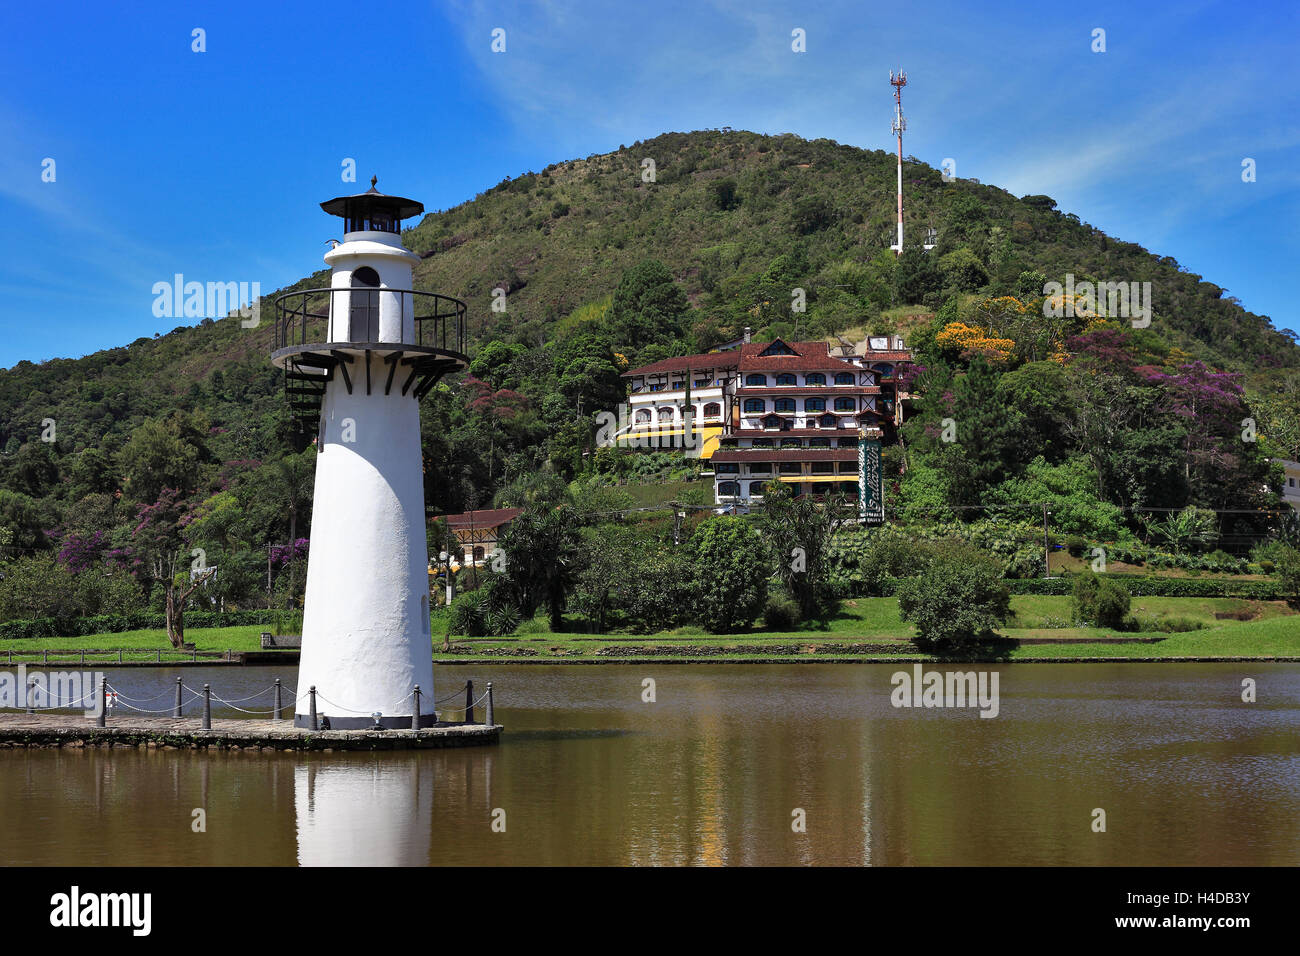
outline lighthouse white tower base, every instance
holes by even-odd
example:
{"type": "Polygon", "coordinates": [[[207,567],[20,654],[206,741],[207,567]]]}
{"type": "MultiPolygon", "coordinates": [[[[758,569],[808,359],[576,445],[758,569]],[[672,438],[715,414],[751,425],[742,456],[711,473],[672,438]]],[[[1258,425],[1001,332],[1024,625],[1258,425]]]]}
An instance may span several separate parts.
{"type": "Polygon", "coordinates": [[[420,202],[378,193],[374,177],[368,192],[328,200],[320,208],[346,222],[343,240],[324,256],[332,274],[329,288],[295,290],[277,297],[274,363],[285,371],[285,391],[301,439],[318,427],[315,485],[294,725],[335,729],[429,726],[436,722],[419,402],[444,375],[466,368],[466,304],[456,298],[414,290],[413,268],[421,259],[401,244],[401,221],[424,211],[420,202]]]}
{"type": "MultiPolygon", "coordinates": [[[[433,672],[428,600],[428,568],[418,404],[394,390],[388,395],[356,388],[350,395],[337,377],[326,390],[318,451],[295,724],[305,727],[309,719],[307,690],[316,687],[318,716],[328,716],[331,728],[370,727],[377,712],[384,727],[411,727],[414,687],[421,688],[421,713],[433,723],[433,672]]],[[[374,378],[386,370],[378,357],[371,357],[374,378]]],[[[354,369],[353,381],[364,376],[363,369],[354,369]]]]}

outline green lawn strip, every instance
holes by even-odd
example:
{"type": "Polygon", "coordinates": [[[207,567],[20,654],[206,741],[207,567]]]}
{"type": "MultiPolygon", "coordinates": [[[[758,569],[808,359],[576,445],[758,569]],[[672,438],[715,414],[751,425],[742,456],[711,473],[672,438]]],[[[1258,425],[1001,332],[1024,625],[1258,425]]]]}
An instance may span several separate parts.
{"type": "MultiPolygon", "coordinates": [[[[172,651],[164,629],[139,630],[66,637],[0,640],[0,652],[13,651],[16,660],[20,654],[30,658],[33,652],[39,655],[43,650],[122,650],[142,652],[172,651]]],[[[266,628],[255,625],[218,628],[192,628],[184,631],[186,641],[194,643],[198,651],[244,651],[260,649],[260,635],[266,628]]]]}

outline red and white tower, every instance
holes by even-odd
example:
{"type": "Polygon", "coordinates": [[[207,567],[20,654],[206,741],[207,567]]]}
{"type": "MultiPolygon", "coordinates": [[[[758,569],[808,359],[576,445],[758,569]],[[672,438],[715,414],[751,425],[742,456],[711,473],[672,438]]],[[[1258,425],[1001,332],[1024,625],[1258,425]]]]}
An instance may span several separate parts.
{"type": "Polygon", "coordinates": [[[902,135],[906,127],[906,122],[901,104],[901,90],[907,83],[906,73],[900,70],[896,75],[891,69],[890,82],[894,88],[895,112],[892,128],[897,138],[897,228],[896,243],[890,247],[897,255],[901,255],[903,247],[903,197],[902,182],[903,168],[902,135]]]}

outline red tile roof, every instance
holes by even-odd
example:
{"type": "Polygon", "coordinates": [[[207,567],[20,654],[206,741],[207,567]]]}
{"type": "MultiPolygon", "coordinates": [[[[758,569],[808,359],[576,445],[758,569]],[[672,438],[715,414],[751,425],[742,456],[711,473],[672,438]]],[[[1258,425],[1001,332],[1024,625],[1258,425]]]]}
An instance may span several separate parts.
{"type": "Polygon", "coordinates": [[[855,371],[858,367],[850,362],[831,356],[826,341],[792,342],[783,343],[798,354],[788,355],[760,356],[762,352],[770,346],[772,342],[752,342],[741,346],[740,353],[740,368],[742,372],[770,370],[783,371],[824,370],[841,371],[855,371]]]}
{"type": "Polygon", "coordinates": [[[705,353],[674,357],[623,372],[623,377],[691,370],[718,369],[729,369],[737,367],[739,356],[737,352],[723,353],[705,353]]]}
{"type": "Polygon", "coordinates": [[[452,529],[465,529],[471,527],[488,529],[501,526],[509,522],[523,512],[521,508],[506,508],[491,510],[481,510],[464,513],[439,516],[439,520],[445,520],[452,529]]]}

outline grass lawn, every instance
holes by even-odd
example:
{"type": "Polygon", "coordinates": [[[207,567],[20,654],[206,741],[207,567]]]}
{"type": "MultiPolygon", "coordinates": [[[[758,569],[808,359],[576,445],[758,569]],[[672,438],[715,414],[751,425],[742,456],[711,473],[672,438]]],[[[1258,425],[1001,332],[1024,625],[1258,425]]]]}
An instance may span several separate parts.
{"type": "MultiPolygon", "coordinates": [[[[737,660],[897,657],[920,656],[911,644],[912,627],[900,620],[894,598],[862,598],[843,601],[834,618],[783,632],[753,631],[743,634],[713,635],[693,626],[650,635],[551,633],[543,615],[525,623],[515,635],[499,638],[453,638],[451,653],[441,651],[447,612],[438,609],[432,616],[434,658],[439,661],[582,660],[662,660],[675,658],[737,660]]],[[[1300,616],[1283,603],[1227,598],[1134,597],[1131,611],[1145,621],[1177,618],[1202,623],[1202,629],[1173,634],[1150,630],[1132,634],[1070,626],[1070,598],[1063,596],[1013,595],[1013,617],[1001,633],[1020,640],[1045,638],[1068,643],[1024,644],[1010,652],[1010,660],[1096,657],[1180,658],[1206,656],[1300,656],[1300,616]],[[1159,638],[1157,643],[1098,643],[1100,637],[1159,638]]],[[[0,640],[0,654],[13,650],[18,661],[38,658],[43,650],[124,649],[128,661],[171,649],[163,629],[153,629],[72,637],[0,640]]],[[[188,628],[184,634],[202,651],[259,650],[261,626],[221,628],[188,628]]]]}

